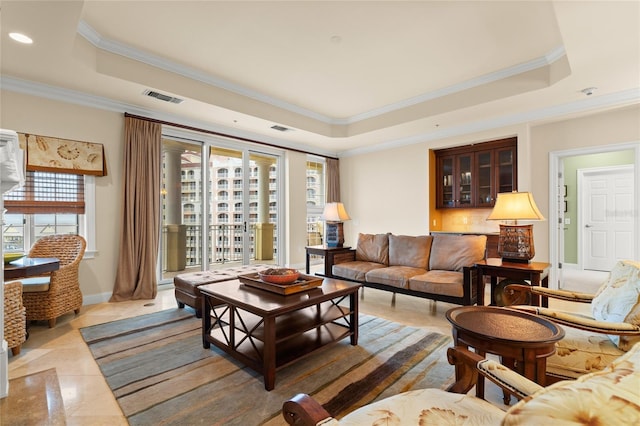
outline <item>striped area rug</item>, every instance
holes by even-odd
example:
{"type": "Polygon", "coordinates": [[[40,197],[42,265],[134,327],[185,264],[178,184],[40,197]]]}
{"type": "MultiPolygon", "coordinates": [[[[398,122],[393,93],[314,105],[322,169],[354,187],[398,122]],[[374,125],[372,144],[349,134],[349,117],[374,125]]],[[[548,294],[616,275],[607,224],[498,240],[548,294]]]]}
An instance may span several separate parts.
{"type": "Polygon", "coordinates": [[[358,346],[350,346],[348,338],[324,350],[320,351],[278,371],[274,390],[266,392],[261,375],[230,358],[216,348],[203,349],[201,335],[201,322],[188,310],[172,309],[129,319],[84,328],[80,330],[120,406],[131,425],[285,425],[281,412],[282,402],[298,393],[309,393],[337,418],[363,405],[410,389],[429,388],[444,388],[453,382],[454,370],[446,361],[446,348],[451,345],[451,337],[361,314],[358,346]]]}

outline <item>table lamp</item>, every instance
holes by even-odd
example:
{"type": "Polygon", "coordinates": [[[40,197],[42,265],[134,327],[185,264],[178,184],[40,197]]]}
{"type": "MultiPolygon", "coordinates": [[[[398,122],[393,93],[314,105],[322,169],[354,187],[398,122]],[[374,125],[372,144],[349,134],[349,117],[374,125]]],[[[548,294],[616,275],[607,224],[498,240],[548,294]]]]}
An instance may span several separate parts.
{"type": "Polygon", "coordinates": [[[339,202],[326,203],[325,205],[322,217],[326,222],[325,231],[325,243],[327,247],[343,247],[344,241],[343,222],[350,219],[350,218],[345,209],[343,203],[339,202]]]}
{"type": "Polygon", "coordinates": [[[504,224],[500,224],[500,232],[498,246],[498,253],[504,261],[527,263],[535,256],[533,236],[533,225],[518,225],[516,221],[521,220],[536,221],[545,219],[538,209],[531,193],[527,192],[513,192],[499,193],[494,207],[487,220],[509,220],[515,223],[508,225],[504,224]]]}

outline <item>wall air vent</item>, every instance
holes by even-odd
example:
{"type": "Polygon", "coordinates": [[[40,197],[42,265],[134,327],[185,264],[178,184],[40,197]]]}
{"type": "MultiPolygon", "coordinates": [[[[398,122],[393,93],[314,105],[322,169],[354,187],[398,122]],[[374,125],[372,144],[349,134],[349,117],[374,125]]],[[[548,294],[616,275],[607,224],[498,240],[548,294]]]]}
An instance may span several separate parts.
{"type": "Polygon", "coordinates": [[[292,131],[293,129],[278,125],[275,125],[271,126],[271,130],[272,129],[283,132],[292,131]]]}
{"type": "Polygon", "coordinates": [[[179,98],[160,93],[152,90],[146,90],[143,92],[143,96],[144,95],[158,99],[167,102],[178,104],[182,103],[184,100],[179,98]]]}

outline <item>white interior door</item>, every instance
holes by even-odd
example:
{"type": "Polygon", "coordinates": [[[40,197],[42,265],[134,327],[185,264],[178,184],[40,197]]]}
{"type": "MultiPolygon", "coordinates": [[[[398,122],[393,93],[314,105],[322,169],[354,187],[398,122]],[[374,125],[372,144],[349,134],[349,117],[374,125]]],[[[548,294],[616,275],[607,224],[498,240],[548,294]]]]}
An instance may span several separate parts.
{"type": "Polygon", "coordinates": [[[610,271],[616,261],[623,259],[634,259],[634,172],[633,165],[625,166],[578,170],[578,203],[581,207],[579,218],[579,247],[581,251],[582,269],[610,271]]]}

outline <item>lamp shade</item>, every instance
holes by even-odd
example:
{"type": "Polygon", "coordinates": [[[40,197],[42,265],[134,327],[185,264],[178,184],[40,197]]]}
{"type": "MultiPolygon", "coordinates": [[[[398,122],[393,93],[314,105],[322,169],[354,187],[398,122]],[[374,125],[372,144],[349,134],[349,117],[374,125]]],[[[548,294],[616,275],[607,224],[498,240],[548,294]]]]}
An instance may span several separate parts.
{"type": "Polygon", "coordinates": [[[499,193],[494,207],[487,220],[546,220],[539,210],[530,192],[506,192],[504,193],[499,193]]]}
{"type": "Polygon", "coordinates": [[[328,222],[341,222],[351,220],[345,209],[343,203],[339,202],[334,202],[325,204],[322,219],[328,222]]]}

